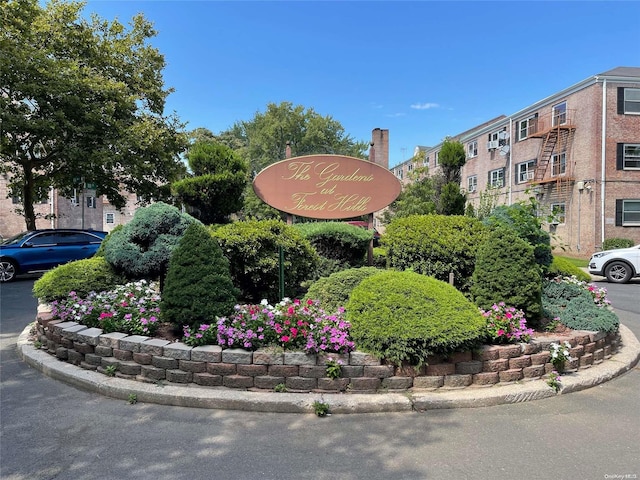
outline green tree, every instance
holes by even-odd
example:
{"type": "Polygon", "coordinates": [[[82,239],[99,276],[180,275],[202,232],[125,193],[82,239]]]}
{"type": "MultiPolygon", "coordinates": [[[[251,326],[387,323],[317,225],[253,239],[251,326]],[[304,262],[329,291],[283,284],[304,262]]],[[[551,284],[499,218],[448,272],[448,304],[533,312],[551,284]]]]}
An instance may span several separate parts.
{"type": "Polygon", "coordinates": [[[461,142],[447,137],[443,143],[439,153],[438,159],[440,168],[438,173],[435,177],[435,196],[436,210],[438,214],[447,215],[463,215],[465,211],[466,195],[460,191],[461,169],[466,161],[466,155],[464,147],[461,142]]]}
{"type": "Polygon", "coordinates": [[[185,171],[178,155],[186,145],[183,126],[175,115],[164,116],[165,101],[171,90],[165,87],[162,76],[165,60],[158,50],[149,45],[148,40],[156,34],[151,24],[141,15],[135,15],[128,28],[116,20],[111,23],[94,15],[89,21],[80,16],[85,3],[54,0],[42,7],[37,0],[4,0],[0,5],[0,119],[2,130],[0,137],[1,170],[9,175],[9,195],[20,196],[27,229],[34,229],[36,218],[33,206],[52,186],[68,197],[82,182],[96,184],[98,195],[106,195],[116,207],[123,208],[127,200],[122,190],[136,193],[143,197],[158,199],[170,194],[169,183],[185,171]]]}
{"type": "MultiPolygon", "coordinates": [[[[257,112],[251,120],[238,122],[229,129],[217,135],[217,140],[231,147],[247,161],[252,178],[266,167],[285,158],[287,143],[290,147],[292,157],[314,154],[334,154],[365,158],[365,153],[369,146],[367,142],[356,141],[350,136],[346,134],[343,126],[330,116],[323,116],[313,110],[299,105],[295,106],[288,101],[279,104],[269,103],[264,112],[257,112]]],[[[249,184],[245,192],[245,206],[242,213],[243,218],[260,219],[269,219],[278,218],[279,213],[267,206],[254,193],[252,188],[249,184]]]]}
{"type": "Polygon", "coordinates": [[[187,154],[188,163],[193,175],[172,184],[177,199],[190,207],[190,213],[205,224],[222,223],[228,221],[229,215],[241,209],[242,205],[242,195],[247,183],[247,165],[235,152],[225,145],[219,144],[209,140],[203,140],[197,142],[190,147],[187,154]]]}
{"type": "MultiPolygon", "coordinates": [[[[429,171],[427,167],[419,167],[413,169],[409,174],[409,183],[403,186],[402,192],[388,207],[382,214],[383,223],[388,224],[395,218],[400,218],[415,215],[424,215],[436,213],[436,207],[435,198],[436,194],[434,177],[429,176],[429,171]]],[[[416,165],[422,165],[425,158],[425,153],[421,151],[410,160],[416,165]]]]}

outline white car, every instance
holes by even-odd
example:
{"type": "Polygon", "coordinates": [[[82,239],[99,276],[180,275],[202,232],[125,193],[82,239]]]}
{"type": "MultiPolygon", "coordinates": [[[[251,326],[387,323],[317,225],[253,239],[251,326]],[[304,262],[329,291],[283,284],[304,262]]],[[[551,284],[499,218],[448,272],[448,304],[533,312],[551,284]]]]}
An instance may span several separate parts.
{"type": "Polygon", "coordinates": [[[599,252],[593,254],[589,262],[589,272],[594,275],[605,276],[609,282],[618,283],[627,283],[631,278],[640,277],[640,244],[636,246],[599,252]]]}

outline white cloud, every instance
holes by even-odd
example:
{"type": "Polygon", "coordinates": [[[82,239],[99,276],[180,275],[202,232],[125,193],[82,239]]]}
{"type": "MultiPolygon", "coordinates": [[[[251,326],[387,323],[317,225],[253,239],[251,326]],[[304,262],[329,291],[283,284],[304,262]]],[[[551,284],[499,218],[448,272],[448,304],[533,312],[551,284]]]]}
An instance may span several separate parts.
{"type": "Polygon", "coordinates": [[[427,109],[438,108],[440,104],[434,103],[415,103],[417,104],[412,104],[411,107],[412,109],[423,110],[427,109]]]}
{"type": "Polygon", "coordinates": [[[405,116],[405,113],[395,113],[393,114],[387,114],[386,117],[388,117],[392,118],[405,116]]]}

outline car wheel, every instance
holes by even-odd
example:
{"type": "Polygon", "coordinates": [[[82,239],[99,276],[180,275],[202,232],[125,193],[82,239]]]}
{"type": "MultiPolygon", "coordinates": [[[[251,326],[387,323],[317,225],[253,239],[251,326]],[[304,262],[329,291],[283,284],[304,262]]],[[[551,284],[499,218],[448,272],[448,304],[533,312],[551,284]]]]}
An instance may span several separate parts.
{"type": "Polygon", "coordinates": [[[605,271],[605,275],[609,282],[616,283],[625,283],[629,281],[632,276],[632,272],[631,267],[627,264],[623,262],[618,261],[614,261],[607,266],[605,271]]]}
{"type": "Polygon", "coordinates": [[[0,259],[0,282],[8,282],[14,280],[17,273],[17,266],[13,261],[5,259],[0,259]]]}

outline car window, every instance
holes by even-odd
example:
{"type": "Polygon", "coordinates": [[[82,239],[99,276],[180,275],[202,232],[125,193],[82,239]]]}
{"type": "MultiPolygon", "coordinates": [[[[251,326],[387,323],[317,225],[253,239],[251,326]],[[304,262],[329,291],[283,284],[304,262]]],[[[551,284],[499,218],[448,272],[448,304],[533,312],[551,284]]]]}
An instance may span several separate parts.
{"type": "Polygon", "coordinates": [[[18,245],[26,235],[30,234],[30,232],[23,232],[21,233],[13,236],[9,238],[2,241],[1,245],[18,245]]]}
{"type": "Polygon", "coordinates": [[[40,233],[35,235],[28,240],[28,242],[35,246],[50,245],[54,245],[58,243],[58,234],[51,232],[40,233]]]}
{"type": "Polygon", "coordinates": [[[97,240],[91,235],[80,232],[59,232],[57,242],[60,245],[66,245],[75,244],[73,245],[82,244],[86,244],[97,240]]]}

